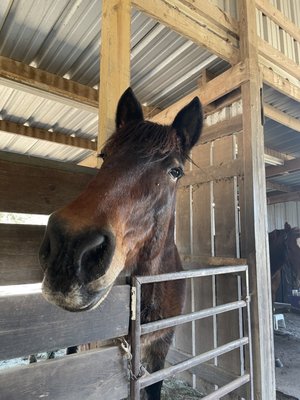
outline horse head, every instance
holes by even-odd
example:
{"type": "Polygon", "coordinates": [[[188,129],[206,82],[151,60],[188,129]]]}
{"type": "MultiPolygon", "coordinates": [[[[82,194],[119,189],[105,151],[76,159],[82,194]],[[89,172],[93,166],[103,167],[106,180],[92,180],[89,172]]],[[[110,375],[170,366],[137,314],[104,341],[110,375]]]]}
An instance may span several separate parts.
{"type": "Polygon", "coordinates": [[[287,257],[287,262],[289,269],[290,273],[288,274],[290,277],[290,284],[296,289],[300,288],[300,232],[299,228],[292,228],[286,221],[284,228],[286,245],[287,257]]]}
{"type": "Polygon", "coordinates": [[[178,181],[183,174],[183,167],[190,151],[199,138],[202,125],[202,111],[199,99],[195,98],[179,112],[170,126],[164,126],[144,120],[141,106],[130,88],[120,97],[116,114],[116,130],[105,145],[101,153],[103,160],[101,168],[96,176],[81,195],[69,204],[51,215],[49,219],[44,239],[40,251],[40,263],[44,271],[43,294],[47,300],[69,311],[81,311],[94,308],[104,300],[117,277],[122,270],[133,271],[146,260],[150,260],[154,274],[167,239],[168,231],[173,228],[175,204],[175,195],[178,181]]]}

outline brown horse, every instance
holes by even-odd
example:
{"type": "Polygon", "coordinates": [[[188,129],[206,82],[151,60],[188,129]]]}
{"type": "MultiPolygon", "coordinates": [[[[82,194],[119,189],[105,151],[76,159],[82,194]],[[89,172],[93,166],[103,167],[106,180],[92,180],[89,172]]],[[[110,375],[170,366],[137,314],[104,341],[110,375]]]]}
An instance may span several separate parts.
{"type": "MultiPolygon", "coordinates": [[[[199,138],[202,125],[202,111],[199,99],[195,98],[177,114],[171,126],[163,126],[144,120],[141,106],[130,88],[120,98],[116,115],[116,131],[107,142],[101,153],[103,164],[97,175],[82,194],[70,204],[51,215],[40,252],[40,262],[44,270],[43,293],[48,301],[70,311],[82,311],[94,308],[104,300],[121,271],[128,271],[137,275],[148,275],[169,272],[181,271],[182,267],[174,240],[174,223],[175,197],[178,181],[183,174],[183,167],[190,151],[199,138]]],[[[180,281],[174,281],[144,286],[142,296],[142,323],[177,315],[182,311],[184,296],[184,283],[180,281]]],[[[173,334],[173,328],[149,335],[144,341],[143,347],[144,361],[150,373],[162,368],[173,334]]],[[[143,395],[148,399],[159,400],[162,381],[147,388],[143,395]]]]}
{"type": "Polygon", "coordinates": [[[300,284],[300,232],[299,228],[292,228],[286,221],[284,229],[279,230],[275,230],[269,233],[269,245],[270,259],[272,283],[272,300],[275,301],[276,293],[280,285],[281,279],[281,272],[284,267],[290,284],[294,288],[299,288],[300,284]]]}

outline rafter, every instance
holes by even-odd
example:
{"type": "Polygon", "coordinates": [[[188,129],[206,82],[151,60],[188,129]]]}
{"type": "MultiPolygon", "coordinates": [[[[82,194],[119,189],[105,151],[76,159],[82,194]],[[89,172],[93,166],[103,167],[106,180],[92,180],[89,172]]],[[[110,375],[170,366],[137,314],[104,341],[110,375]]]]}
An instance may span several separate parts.
{"type": "Polygon", "coordinates": [[[294,191],[296,192],[284,193],[286,194],[272,195],[268,195],[267,199],[267,203],[268,205],[273,204],[286,202],[291,201],[300,201],[300,191],[294,191]]]}
{"type": "Polygon", "coordinates": [[[207,84],[200,89],[197,89],[188,95],[179,100],[155,116],[151,120],[154,122],[165,124],[171,123],[175,116],[183,106],[184,106],[196,96],[200,97],[203,106],[207,105],[227,94],[231,92],[249,79],[248,67],[248,63],[239,63],[207,83],[207,84]]]}
{"type": "Polygon", "coordinates": [[[27,65],[24,63],[10,59],[6,57],[0,56],[0,83],[11,88],[28,92],[35,95],[48,99],[60,102],[76,108],[79,108],[90,112],[97,113],[98,109],[98,91],[90,87],[68,79],[64,78],[52,73],[27,65]]]}
{"type": "Polygon", "coordinates": [[[284,161],[284,165],[274,166],[268,166],[266,169],[266,178],[269,178],[286,174],[298,171],[300,170],[300,158],[295,158],[295,159],[284,161]]]}
{"type": "MultiPolygon", "coordinates": [[[[225,31],[220,32],[221,19],[218,25],[204,17],[199,12],[197,5],[193,6],[190,2],[179,0],[133,0],[132,2],[135,7],[146,13],[168,27],[191,40],[195,43],[205,48],[233,65],[237,63],[239,59],[239,51],[233,43],[232,37],[225,31]]],[[[231,31],[235,28],[231,27],[231,31]]]]}
{"type": "Polygon", "coordinates": [[[264,105],[264,114],[269,118],[285,126],[298,132],[300,132],[300,120],[289,115],[270,105],[266,103],[264,105]]]}
{"type": "Polygon", "coordinates": [[[266,185],[267,189],[275,191],[276,191],[287,193],[295,191],[294,190],[291,186],[283,184],[280,184],[276,182],[268,181],[267,179],[266,185]]]}
{"type": "Polygon", "coordinates": [[[78,137],[74,137],[58,132],[52,132],[45,129],[34,127],[27,126],[10,121],[4,120],[0,120],[0,131],[1,131],[33,138],[52,142],[65,145],[72,146],[95,151],[97,146],[96,147],[96,143],[88,139],[78,137]]]}
{"type": "Polygon", "coordinates": [[[300,102],[300,88],[278,74],[269,68],[261,64],[260,67],[263,77],[264,84],[265,83],[281,93],[299,102],[300,102]]]}
{"type": "Polygon", "coordinates": [[[300,30],[298,26],[297,26],[290,20],[277,8],[272,5],[269,1],[261,0],[256,0],[256,7],[263,12],[263,14],[269,17],[275,24],[280,26],[281,28],[292,36],[296,41],[300,42],[300,30]]]}
{"type": "Polygon", "coordinates": [[[258,50],[260,55],[264,58],[268,60],[276,65],[289,74],[297,79],[300,79],[300,66],[295,62],[291,59],[286,56],[281,52],[275,48],[270,44],[258,36],[258,50]]]}

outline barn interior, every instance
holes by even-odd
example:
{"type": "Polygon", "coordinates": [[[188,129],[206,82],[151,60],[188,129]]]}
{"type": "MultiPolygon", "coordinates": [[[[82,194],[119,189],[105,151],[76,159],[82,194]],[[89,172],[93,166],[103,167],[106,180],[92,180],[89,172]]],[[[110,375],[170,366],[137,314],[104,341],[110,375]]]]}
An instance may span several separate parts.
{"type": "MultiPolygon", "coordinates": [[[[240,309],[179,326],[167,361],[171,366],[187,357],[210,351],[248,332],[252,345],[238,348],[180,376],[190,386],[212,399],[215,391],[252,368],[249,380],[226,394],[224,398],[272,400],[276,398],[275,390],[300,399],[300,387],[297,382],[284,384],[288,365],[275,369],[274,333],[267,232],[284,227],[285,222],[300,227],[300,217],[300,4],[299,0],[90,0],[1,0],[0,7],[0,309],[1,361],[97,340],[113,338],[128,334],[129,292],[127,285],[117,286],[106,306],[111,314],[104,329],[100,323],[102,310],[74,319],[42,301],[38,286],[42,279],[38,253],[48,215],[77,196],[95,175],[101,164],[97,155],[114,128],[115,110],[118,98],[129,85],[142,104],[145,116],[152,121],[164,124],[171,123],[178,110],[195,96],[199,96],[204,108],[205,124],[201,140],[192,153],[193,164],[188,164],[178,190],[176,214],[176,241],[185,269],[234,267],[247,264],[249,269],[251,306],[251,330],[247,329],[247,318],[240,309]]],[[[51,399],[74,399],[74,393],[83,393],[86,399],[123,399],[128,395],[128,384],[122,355],[117,346],[102,350],[98,349],[52,361],[0,370],[0,386],[15,400],[22,393],[24,399],[40,398],[48,393],[51,399]],[[100,381],[96,372],[84,377],[79,373],[84,368],[106,366],[111,358],[116,360],[100,381]],[[71,386],[58,385],[54,388],[53,382],[63,382],[62,375],[71,386]]],[[[187,313],[242,299],[244,288],[240,277],[211,275],[190,280],[185,309],[187,313]]],[[[277,302],[293,304],[294,311],[300,311],[300,292],[293,295],[283,276],[277,302]]],[[[299,333],[296,327],[295,344],[299,343],[299,333]]]]}

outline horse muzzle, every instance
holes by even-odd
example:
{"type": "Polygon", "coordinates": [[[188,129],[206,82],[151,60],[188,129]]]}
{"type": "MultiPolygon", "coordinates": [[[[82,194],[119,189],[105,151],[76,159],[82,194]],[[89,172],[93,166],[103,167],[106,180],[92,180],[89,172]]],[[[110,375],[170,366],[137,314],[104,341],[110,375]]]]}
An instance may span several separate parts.
{"type": "Polygon", "coordinates": [[[42,287],[42,291],[45,298],[50,302],[70,311],[82,311],[90,309],[101,303],[109,291],[112,283],[107,277],[111,275],[109,272],[115,251],[115,237],[108,229],[97,229],[81,230],[75,233],[68,231],[59,219],[54,215],[50,218],[46,232],[40,250],[39,257],[41,266],[44,271],[44,279],[42,287]]]}

